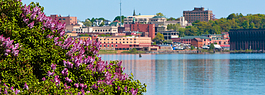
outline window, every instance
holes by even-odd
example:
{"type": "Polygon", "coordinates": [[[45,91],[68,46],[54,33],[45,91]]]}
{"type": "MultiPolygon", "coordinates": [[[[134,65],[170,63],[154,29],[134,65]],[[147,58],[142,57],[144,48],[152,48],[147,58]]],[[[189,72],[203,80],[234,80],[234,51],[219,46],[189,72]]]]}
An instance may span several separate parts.
{"type": "Polygon", "coordinates": [[[70,20],[72,20],[71,18],[70,20]]]}
{"type": "Polygon", "coordinates": [[[108,46],[109,48],[109,45],[108,46]]]}
{"type": "Polygon", "coordinates": [[[116,46],[117,48],[117,45],[116,46]]]}
{"type": "Polygon", "coordinates": [[[65,18],[62,19],[65,20],[65,18]]]}
{"type": "Polygon", "coordinates": [[[102,45],[99,46],[102,47],[102,45]]]}
{"type": "Polygon", "coordinates": [[[110,46],[113,47],[113,45],[110,46]]]}
{"type": "Polygon", "coordinates": [[[104,47],[106,47],[105,44],[104,47]]]}
{"type": "Polygon", "coordinates": [[[61,18],[58,19],[61,20],[61,18]]]}

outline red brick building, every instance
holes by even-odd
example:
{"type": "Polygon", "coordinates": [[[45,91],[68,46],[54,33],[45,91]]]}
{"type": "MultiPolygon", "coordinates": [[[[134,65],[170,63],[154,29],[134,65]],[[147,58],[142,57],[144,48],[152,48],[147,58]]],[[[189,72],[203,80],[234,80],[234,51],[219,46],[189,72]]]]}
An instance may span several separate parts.
{"type": "Polygon", "coordinates": [[[204,45],[202,39],[198,38],[195,38],[191,40],[191,45],[193,45],[195,47],[202,47],[204,45]]]}
{"type": "Polygon", "coordinates": [[[67,25],[76,25],[77,23],[77,17],[71,17],[69,16],[65,17],[60,16],[62,15],[57,16],[59,15],[51,15],[50,17],[53,19],[51,20],[55,20],[56,17],[56,20],[62,21],[61,22],[66,24],[67,25]]]}
{"type": "Polygon", "coordinates": [[[141,24],[136,22],[135,24],[130,24],[130,31],[136,31],[143,32],[147,32],[148,33],[148,37],[151,37],[151,39],[155,38],[155,25],[153,24],[141,24]]]}

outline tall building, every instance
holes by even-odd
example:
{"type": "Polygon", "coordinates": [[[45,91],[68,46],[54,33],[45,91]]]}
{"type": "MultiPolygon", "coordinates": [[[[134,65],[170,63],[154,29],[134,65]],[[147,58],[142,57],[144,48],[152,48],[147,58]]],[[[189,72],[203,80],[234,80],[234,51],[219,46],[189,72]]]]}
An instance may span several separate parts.
{"type": "Polygon", "coordinates": [[[66,24],[67,25],[77,25],[77,17],[69,17],[71,16],[62,17],[61,15],[57,16],[59,15],[51,15],[50,18],[51,16],[52,20],[55,20],[55,17],[57,21],[58,20],[61,22],[66,24]]]}
{"type": "Polygon", "coordinates": [[[198,8],[195,7],[194,10],[190,11],[183,11],[183,18],[184,16],[186,20],[190,23],[191,23],[197,20],[204,21],[214,20],[213,19],[213,12],[210,10],[204,10],[204,7],[198,8]]]}
{"type": "Polygon", "coordinates": [[[135,22],[137,23],[131,24],[130,25],[130,31],[136,31],[145,33],[149,36],[147,37],[151,37],[152,40],[155,36],[155,25],[153,24],[142,24],[135,22]]]}

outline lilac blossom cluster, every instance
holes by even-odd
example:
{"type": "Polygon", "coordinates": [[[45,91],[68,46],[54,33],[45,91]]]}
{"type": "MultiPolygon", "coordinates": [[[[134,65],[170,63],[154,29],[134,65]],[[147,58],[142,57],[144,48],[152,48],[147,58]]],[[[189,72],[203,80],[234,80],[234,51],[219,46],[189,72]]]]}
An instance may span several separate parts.
{"type": "MultiPolygon", "coordinates": [[[[4,82],[3,86],[4,84],[3,94],[9,95],[7,94],[9,94],[8,90],[10,89],[12,92],[11,93],[16,95],[20,93],[21,91],[19,89],[15,89],[13,86],[9,88],[4,82]]],[[[28,90],[29,88],[27,84],[26,85],[26,81],[23,88],[23,89],[28,90]]],[[[1,93],[2,89],[3,88],[0,88],[0,95],[2,92],[1,93]]],[[[1,79],[0,82],[1,84],[1,79]]]]}
{"type": "Polygon", "coordinates": [[[19,52],[19,43],[15,43],[17,44],[13,45],[14,40],[10,40],[10,37],[6,38],[2,36],[4,35],[1,35],[0,38],[0,47],[4,47],[5,48],[4,53],[5,56],[9,56],[7,55],[12,54],[15,56],[18,56],[19,52]]]}
{"type": "Polygon", "coordinates": [[[23,22],[27,24],[27,25],[30,29],[33,28],[36,23],[41,22],[42,22],[43,26],[42,28],[43,30],[48,29],[50,29],[55,35],[56,33],[60,35],[61,38],[65,33],[64,29],[65,27],[65,23],[62,24],[62,23],[57,20],[52,20],[52,18],[51,17],[47,17],[42,11],[41,13],[41,8],[37,7],[38,6],[34,7],[31,11],[31,7],[29,4],[27,7],[25,3],[24,7],[21,8],[22,11],[21,16],[23,18],[23,22]]]}
{"type": "MultiPolygon", "coordinates": [[[[84,94],[85,92],[84,90],[88,88],[86,84],[73,81],[72,79],[68,77],[70,70],[68,69],[74,69],[79,70],[80,66],[86,65],[86,70],[90,70],[94,73],[92,74],[97,74],[99,73],[104,75],[103,77],[99,78],[98,77],[97,83],[93,84],[90,88],[94,89],[98,89],[98,88],[101,84],[108,85],[114,85],[115,80],[116,81],[124,81],[130,78],[128,76],[127,74],[123,74],[122,72],[125,68],[121,68],[121,61],[116,64],[115,64],[102,61],[100,57],[97,61],[95,58],[97,57],[93,57],[86,54],[88,53],[92,53],[96,55],[100,49],[100,42],[93,42],[89,39],[85,40],[69,38],[64,39],[63,35],[65,34],[64,27],[65,29],[65,23],[62,24],[62,23],[57,20],[52,20],[52,18],[47,16],[43,13],[39,7],[34,7],[32,10],[29,4],[29,6],[24,5],[21,9],[22,11],[21,17],[23,18],[23,22],[31,29],[38,23],[41,22],[43,26],[41,27],[43,31],[47,29],[51,30],[53,34],[50,34],[46,36],[46,38],[53,39],[55,46],[59,46],[63,49],[70,50],[65,54],[71,59],[65,60],[63,60],[64,68],[61,72],[62,76],[58,76],[61,74],[56,74],[55,72],[57,64],[51,64],[51,70],[53,71],[48,71],[47,74],[48,77],[53,77],[50,81],[56,84],[56,86],[60,86],[60,84],[64,84],[65,89],[68,89],[72,87],[67,85],[67,84],[74,83],[73,87],[81,89],[79,93],[77,94],[84,94]],[[110,68],[116,65],[115,72],[113,72],[110,68]],[[55,36],[59,34],[59,37],[55,36]]],[[[13,41],[8,38],[6,39],[2,36],[0,36],[0,43],[2,40],[2,46],[6,47],[8,49],[4,51],[6,56],[7,55],[11,52],[16,56],[18,55],[19,50],[17,50],[19,46],[19,44],[12,45],[13,41]]],[[[136,95],[138,90],[138,89],[133,90],[135,89],[132,88],[129,92],[130,92],[134,95],[136,95]]],[[[24,89],[28,90],[29,89],[27,84],[25,82],[24,87],[24,89]]],[[[41,79],[46,82],[46,80],[45,76],[41,79]]],[[[124,89],[126,93],[127,91],[127,86],[122,89],[124,89]]],[[[20,92],[20,90],[12,90],[16,93],[15,91],[20,92]]],[[[119,85],[117,90],[121,90],[121,87],[120,89],[119,85]]],[[[86,91],[87,94],[91,91],[86,91]]],[[[100,90],[103,92],[104,90],[105,89],[100,90]]]]}

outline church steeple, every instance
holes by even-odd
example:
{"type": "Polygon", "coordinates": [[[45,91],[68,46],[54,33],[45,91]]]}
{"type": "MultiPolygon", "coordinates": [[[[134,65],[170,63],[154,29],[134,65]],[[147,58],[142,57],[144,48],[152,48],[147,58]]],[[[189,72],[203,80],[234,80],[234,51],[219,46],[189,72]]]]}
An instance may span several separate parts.
{"type": "Polygon", "coordinates": [[[136,16],[135,11],[135,10],[134,8],[133,15],[134,16],[136,16]]]}

